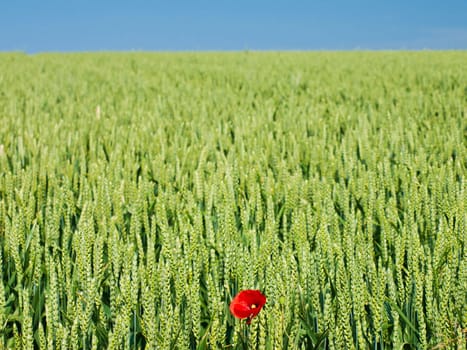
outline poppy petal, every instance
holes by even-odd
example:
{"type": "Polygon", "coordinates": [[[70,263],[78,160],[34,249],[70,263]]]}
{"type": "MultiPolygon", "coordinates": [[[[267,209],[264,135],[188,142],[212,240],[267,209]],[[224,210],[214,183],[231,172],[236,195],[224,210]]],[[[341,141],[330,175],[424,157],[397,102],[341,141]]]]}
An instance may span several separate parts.
{"type": "Polygon", "coordinates": [[[233,301],[230,305],[230,310],[232,314],[236,317],[241,319],[246,318],[250,316],[252,312],[251,308],[246,304],[241,302],[237,302],[233,303],[233,301]]]}
{"type": "Polygon", "coordinates": [[[230,310],[232,314],[236,317],[241,319],[248,318],[248,325],[252,318],[257,316],[266,302],[266,297],[258,290],[243,290],[236,295],[232,301],[230,305],[230,310]]]}

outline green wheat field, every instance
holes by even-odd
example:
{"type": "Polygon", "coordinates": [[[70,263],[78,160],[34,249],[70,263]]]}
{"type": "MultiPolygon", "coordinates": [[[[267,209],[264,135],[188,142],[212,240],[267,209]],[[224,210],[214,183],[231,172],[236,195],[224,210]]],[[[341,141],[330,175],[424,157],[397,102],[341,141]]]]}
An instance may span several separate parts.
{"type": "Polygon", "coordinates": [[[0,54],[0,349],[465,349],[467,345],[467,52],[288,52],[186,53],[0,54]],[[260,289],[267,297],[267,304],[249,326],[229,314],[229,302],[241,289],[260,289]]]}

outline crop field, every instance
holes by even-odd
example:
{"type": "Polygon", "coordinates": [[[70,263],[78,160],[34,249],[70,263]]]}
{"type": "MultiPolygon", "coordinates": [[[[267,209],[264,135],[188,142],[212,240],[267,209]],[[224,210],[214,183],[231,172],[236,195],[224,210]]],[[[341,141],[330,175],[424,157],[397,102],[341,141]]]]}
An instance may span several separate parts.
{"type": "Polygon", "coordinates": [[[184,53],[0,54],[0,349],[465,349],[467,345],[467,52],[419,52],[292,52],[184,53]],[[254,289],[264,306],[246,319],[236,319],[228,309],[238,291],[254,289]]]}

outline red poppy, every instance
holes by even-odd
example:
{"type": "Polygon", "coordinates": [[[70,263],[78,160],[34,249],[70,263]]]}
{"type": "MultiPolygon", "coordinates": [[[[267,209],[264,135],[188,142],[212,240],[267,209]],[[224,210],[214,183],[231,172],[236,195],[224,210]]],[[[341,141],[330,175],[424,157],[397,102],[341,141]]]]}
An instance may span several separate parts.
{"type": "Polygon", "coordinates": [[[235,318],[243,319],[247,319],[247,324],[251,323],[252,318],[256,317],[266,302],[266,297],[258,290],[242,290],[235,296],[230,305],[230,311],[235,318]]]}

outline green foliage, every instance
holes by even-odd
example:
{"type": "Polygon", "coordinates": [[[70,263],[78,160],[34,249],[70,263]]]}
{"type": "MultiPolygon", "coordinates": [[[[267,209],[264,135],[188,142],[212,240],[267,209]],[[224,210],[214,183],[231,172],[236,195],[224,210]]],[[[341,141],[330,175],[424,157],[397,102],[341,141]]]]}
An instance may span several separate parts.
{"type": "Polygon", "coordinates": [[[0,348],[127,349],[244,349],[388,349],[465,347],[467,339],[466,131],[467,54],[463,52],[244,53],[176,54],[0,54],[0,348]],[[249,327],[230,315],[228,305],[239,289],[260,288],[268,297],[267,305],[249,327]]]}

